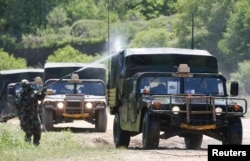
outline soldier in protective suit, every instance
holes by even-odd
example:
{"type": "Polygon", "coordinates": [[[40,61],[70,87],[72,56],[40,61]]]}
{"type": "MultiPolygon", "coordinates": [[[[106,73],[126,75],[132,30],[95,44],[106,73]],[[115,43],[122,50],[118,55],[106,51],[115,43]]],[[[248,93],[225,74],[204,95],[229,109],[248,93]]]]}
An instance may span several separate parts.
{"type": "Polygon", "coordinates": [[[38,93],[36,93],[35,88],[32,87],[30,82],[25,79],[21,81],[21,90],[18,97],[18,104],[20,108],[20,117],[19,115],[20,120],[20,124],[22,129],[25,133],[25,141],[30,143],[33,135],[33,144],[35,145],[39,145],[41,136],[41,121],[39,117],[38,102],[38,100],[40,100],[44,99],[45,95],[45,90],[43,90],[38,93]]]}

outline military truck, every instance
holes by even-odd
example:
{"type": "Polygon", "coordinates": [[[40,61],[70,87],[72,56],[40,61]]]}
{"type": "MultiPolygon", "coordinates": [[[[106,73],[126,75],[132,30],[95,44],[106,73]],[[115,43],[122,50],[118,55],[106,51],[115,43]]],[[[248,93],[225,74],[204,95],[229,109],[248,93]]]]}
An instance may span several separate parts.
{"type": "MultiPolygon", "coordinates": [[[[14,83],[9,83],[7,87],[6,94],[7,92],[7,105],[9,112],[6,112],[6,114],[8,113],[12,115],[14,116],[12,117],[19,116],[20,116],[20,108],[17,103],[18,99],[18,97],[20,93],[22,87],[21,86],[21,82],[16,82],[14,83]]],[[[35,94],[42,92],[43,84],[42,78],[39,76],[36,76],[32,82],[29,82],[31,86],[34,90],[35,94]]],[[[42,116],[41,118],[42,110],[42,101],[40,100],[38,100],[38,105],[37,109],[39,116],[41,122],[42,116]]]]}
{"type": "Polygon", "coordinates": [[[142,133],[142,144],[144,149],[153,149],[158,147],[160,139],[167,139],[174,136],[179,136],[183,138],[187,149],[196,149],[200,148],[204,135],[221,141],[223,145],[230,144],[242,144],[242,126],[241,119],[247,111],[247,103],[246,99],[237,97],[238,93],[238,83],[234,81],[230,83],[230,95],[227,91],[227,82],[225,77],[218,72],[218,66],[216,57],[204,50],[173,48],[128,48],[117,53],[117,55],[113,56],[110,63],[108,87],[108,102],[111,114],[115,115],[113,125],[113,134],[114,142],[116,147],[129,146],[130,138],[141,133],[142,133]]]}
{"type": "Polygon", "coordinates": [[[5,122],[10,119],[16,116],[17,114],[17,110],[15,104],[15,97],[20,87],[19,83],[22,79],[26,79],[31,82],[33,82],[34,81],[36,77],[38,77],[42,78],[43,76],[43,69],[14,69],[12,70],[4,70],[0,71],[0,122],[5,122]]]}
{"type": "Polygon", "coordinates": [[[99,132],[105,132],[107,125],[107,115],[106,108],[107,104],[106,89],[106,70],[104,64],[96,64],[74,63],[46,63],[44,67],[45,72],[44,73],[44,86],[47,90],[47,94],[43,102],[43,124],[46,130],[50,131],[54,129],[54,124],[62,123],[67,122],[71,122],[75,120],[82,120],[86,121],[95,125],[95,130],[99,132]]]}

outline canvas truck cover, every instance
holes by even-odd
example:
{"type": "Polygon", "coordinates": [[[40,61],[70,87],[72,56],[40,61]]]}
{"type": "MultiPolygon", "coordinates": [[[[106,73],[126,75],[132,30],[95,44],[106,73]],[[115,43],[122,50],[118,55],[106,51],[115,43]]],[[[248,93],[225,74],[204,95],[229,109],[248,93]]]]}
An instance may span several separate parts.
{"type": "Polygon", "coordinates": [[[215,56],[211,55],[208,51],[204,50],[189,49],[173,48],[129,48],[122,51],[113,58],[112,68],[116,67],[120,69],[120,74],[126,76],[124,77],[129,77],[138,72],[176,72],[178,68],[175,68],[181,64],[188,64],[191,73],[218,73],[218,69],[217,60],[215,56]]]}
{"type": "Polygon", "coordinates": [[[11,70],[4,70],[0,71],[0,90],[2,94],[3,92],[6,88],[9,83],[20,82],[21,82],[22,79],[27,79],[29,81],[34,81],[34,78],[38,76],[42,78],[44,70],[42,69],[15,69],[11,70]]]}
{"type": "Polygon", "coordinates": [[[106,82],[106,72],[105,65],[103,64],[94,64],[69,62],[52,62],[50,63],[46,63],[44,66],[44,81],[45,81],[49,79],[58,79],[66,76],[75,72],[76,73],[79,75],[79,79],[100,79],[106,82]]]}

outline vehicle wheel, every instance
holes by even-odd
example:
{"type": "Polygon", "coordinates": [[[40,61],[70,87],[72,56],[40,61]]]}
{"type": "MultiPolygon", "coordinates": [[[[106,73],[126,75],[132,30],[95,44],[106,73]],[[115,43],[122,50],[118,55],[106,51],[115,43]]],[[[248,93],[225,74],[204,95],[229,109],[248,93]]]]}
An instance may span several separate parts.
{"type": "Polygon", "coordinates": [[[147,112],[146,112],[143,119],[142,132],[142,134],[143,148],[148,149],[152,149],[157,148],[159,144],[160,130],[160,124],[159,120],[154,117],[147,112]]]}
{"type": "Polygon", "coordinates": [[[107,127],[107,115],[106,110],[101,110],[97,111],[96,121],[95,124],[95,128],[97,132],[105,132],[107,127]]]}
{"type": "Polygon", "coordinates": [[[202,143],[203,138],[203,134],[189,134],[185,136],[184,139],[185,144],[187,149],[199,149],[202,143]]]}
{"type": "Polygon", "coordinates": [[[53,111],[48,109],[44,109],[43,107],[43,116],[42,121],[43,119],[42,123],[43,121],[43,127],[45,131],[52,131],[53,129],[53,111]]]}
{"type": "Polygon", "coordinates": [[[225,138],[222,140],[222,144],[225,145],[231,144],[240,145],[242,144],[242,130],[243,132],[242,127],[242,123],[240,118],[233,118],[228,121],[228,126],[225,132],[223,137],[225,138]]]}
{"type": "Polygon", "coordinates": [[[120,124],[120,118],[118,113],[116,113],[113,124],[113,137],[116,148],[122,147],[126,147],[127,148],[129,144],[130,140],[130,136],[129,132],[121,129],[120,124]]]}

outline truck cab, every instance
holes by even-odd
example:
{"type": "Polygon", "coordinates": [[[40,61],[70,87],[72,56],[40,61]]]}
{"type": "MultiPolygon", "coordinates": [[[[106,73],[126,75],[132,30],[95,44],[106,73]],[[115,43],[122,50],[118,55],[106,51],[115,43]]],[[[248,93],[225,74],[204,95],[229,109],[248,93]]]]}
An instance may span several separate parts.
{"type": "Polygon", "coordinates": [[[237,97],[238,93],[238,82],[231,82],[230,93],[227,92],[227,82],[224,76],[218,73],[218,67],[216,58],[206,51],[202,50],[167,48],[143,48],[141,49],[128,49],[121,52],[116,55],[111,62],[111,66],[120,66],[119,70],[113,71],[116,76],[113,76],[108,85],[109,95],[109,102],[111,110],[111,114],[115,115],[113,126],[114,142],[117,147],[123,146],[128,147],[131,137],[136,135],[142,133],[142,142],[143,148],[148,149],[157,148],[159,144],[160,138],[165,139],[175,136],[179,136],[184,138],[185,144],[188,149],[199,149],[204,135],[206,135],[215,139],[222,141],[223,144],[242,144],[242,128],[241,119],[247,111],[247,103],[246,99],[237,97]]]}

